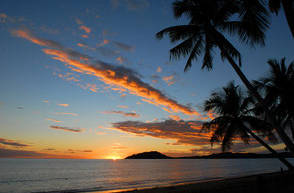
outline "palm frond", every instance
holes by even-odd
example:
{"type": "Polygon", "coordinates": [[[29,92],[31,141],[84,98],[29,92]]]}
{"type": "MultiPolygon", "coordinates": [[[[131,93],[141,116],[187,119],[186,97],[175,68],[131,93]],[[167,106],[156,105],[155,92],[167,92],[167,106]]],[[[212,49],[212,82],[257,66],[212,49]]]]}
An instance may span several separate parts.
{"type": "Polygon", "coordinates": [[[184,40],[190,37],[191,37],[196,34],[201,34],[201,32],[200,28],[195,25],[177,25],[179,26],[174,26],[166,28],[155,34],[157,39],[162,39],[164,35],[168,35],[172,43],[173,42],[181,40],[184,40]]]}
{"type": "Polygon", "coordinates": [[[195,45],[194,46],[193,50],[192,50],[188,59],[185,66],[184,71],[185,72],[189,69],[190,69],[192,65],[192,61],[197,59],[199,55],[200,56],[201,55],[203,48],[203,41],[201,37],[197,40],[197,41],[195,45]]]}
{"type": "Polygon", "coordinates": [[[276,14],[277,15],[281,7],[280,3],[281,5],[281,0],[269,0],[268,4],[269,6],[270,11],[276,14]]]}

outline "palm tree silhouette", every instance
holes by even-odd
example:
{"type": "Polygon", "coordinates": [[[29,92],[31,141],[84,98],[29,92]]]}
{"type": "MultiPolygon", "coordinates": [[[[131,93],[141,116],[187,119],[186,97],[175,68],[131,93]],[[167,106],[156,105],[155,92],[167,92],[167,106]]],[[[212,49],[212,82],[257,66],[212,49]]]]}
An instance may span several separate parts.
{"type": "Polygon", "coordinates": [[[282,157],[273,149],[256,134],[252,130],[263,134],[273,141],[275,138],[272,129],[271,125],[265,121],[254,116],[250,110],[250,97],[245,97],[241,89],[232,82],[230,82],[227,86],[222,88],[222,90],[212,93],[209,99],[204,102],[204,111],[211,111],[217,114],[218,116],[212,120],[203,124],[203,130],[213,130],[213,134],[211,138],[211,143],[222,141],[221,145],[223,151],[231,148],[234,139],[239,138],[243,141],[248,144],[249,143],[250,135],[257,141],[273,154],[284,164],[290,169],[294,169],[294,168],[286,159],[282,157]]]}
{"type": "Polygon", "coordinates": [[[293,37],[294,39],[294,1],[292,0],[269,0],[269,7],[271,11],[277,15],[279,13],[281,6],[282,5],[287,21],[289,27],[293,37]]]}
{"type": "Polygon", "coordinates": [[[292,135],[292,141],[294,141],[294,129],[293,125],[294,121],[294,62],[292,62],[287,66],[285,62],[286,58],[282,58],[280,61],[273,59],[269,60],[268,63],[270,67],[270,71],[268,75],[259,81],[255,81],[254,85],[264,93],[265,97],[265,101],[275,116],[276,122],[280,124],[283,128],[291,130],[292,135]]]}
{"type": "MultiPolygon", "coordinates": [[[[181,25],[169,27],[162,30],[155,35],[160,40],[164,35],[168,35],[172,42],[183,41],[170,50],[170,59],[178,59],[181,57],[189,56],[185,66],[185,71],[191,67],[193,60],[197,60],[200,55],[203,55],[202,69],[206,68],[210,71],[213,67],[213,58],[212,53],[216,47],[220,52],[222,59],[227,59],[230,64],[251,93],[258,101],[269,117],[274,117],[266,105],[263,99],[246,77],[239,67],[241,64],[241,55],[238,50],[234,47],[226,37],[226,35],[238,35],[241,41],[252,46],[259,44],[264,45],[265,31],[269,28],[268,14],[262,0],[242,0],[238,1],[234,0],[182,0],[173,2],[174,15],[177,19],[184,15],[188,17],[189,21],[188,25],[181,25]]],[[[268,119],[276,130],[281,139],[287,146],[290,151],[294,154],[294,145],[281,126],[272,121],[274,119],[268,119]]]]}

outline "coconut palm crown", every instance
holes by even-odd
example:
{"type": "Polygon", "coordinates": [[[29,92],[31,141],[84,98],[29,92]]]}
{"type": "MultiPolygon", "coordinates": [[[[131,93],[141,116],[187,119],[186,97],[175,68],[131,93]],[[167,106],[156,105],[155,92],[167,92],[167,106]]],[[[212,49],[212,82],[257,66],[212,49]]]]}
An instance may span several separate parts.
{"type": "Polygon", "coordinates": [[[252,114],[250,108],[252,108],[252,97],[246,97],[242,91],[237,85],[236,87],[232,81],[227,86],[222,88],[222,90],[212,93],[209,99],[204,102],[204,111],[211,111],[217,114],[217,117],[210,121],[203,124],[202,129],[207,131],[214,130],[211,139],[211,143],[222,141],[221,145],[223,151],[230,149],[232,145],[234,140],[239,139],[246,143],[249,143],[250,136],[254,138],[258,142],[262,145],[274,155],[277,156],[280,161],[286,165],[289,169],[293,170],[294,168],[292,164],[282,157],[263,140],[256,133],[256,132],[261,134],[267,137],[269,141],[275,142],[276,140],[273,130],[272,126],[262,119],[260,119],[252,114]]]}
{"type": "Polygon", "coordinates": [[[276,141],[276,139],[272,132],[272,128],[270,124],[267,123],[263,120],[256,117],[250,112],[251,107],[251,98],[244,95],[244,93],[239,86],[235,86],[233,82],[230,82],[227,86],[222,88],[222,90],[218,91],[212,93],[209,99],[204,102],[204,111],[211,111],[218,115],[216,118],[210,121],[203,124],[203,130],[213,130],[214,132],[211,138],[211,143],[222,141],[222,150],[224,151],[231,148],[234,139],[239,138],[248,144],[250,136],[248,132],[248,129],[256,131],[268,137],[272,141],[276,141]]]}
{"type": "Polygon", "coordinates": [[[160,39],[165,35],[169,36],[171,42],[182,42],[170,50],[170,59],[177,59],[188,56],[185,67],[185,71],[189,69],[192,65],[192,60],[197,60],[199,56],[203,54],[202,68],[205,68],[209,70],[213,68],[213,49],[218,48],[223,59],[231,58],[237,61],[240,66],[241,64],[241,56],[239,52],[231,43],[227,38],[227,35],[237,35],[242,42],[254,46],[258,44],[264,45],[265,33],[269,26],[268,14],[262,1],[258,0],[183,0],[173,2],[174,17],[179,18],[186,15],[189,20],[188,24],[169,27],[162,30],[156,34],[156,37],[160,39]]]}

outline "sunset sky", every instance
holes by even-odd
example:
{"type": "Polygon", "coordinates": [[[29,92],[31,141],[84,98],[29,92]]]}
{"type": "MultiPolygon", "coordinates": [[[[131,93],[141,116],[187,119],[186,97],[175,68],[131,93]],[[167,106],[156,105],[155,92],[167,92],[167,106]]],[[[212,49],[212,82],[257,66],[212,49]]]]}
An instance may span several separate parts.
{"type": "MultiPolygon", "coordinates": [[[[185,73],[183,70],[186,59],[175,61],[169,61],[169,49],[173,46],[167,37],[160,41],[155,38],[155,33],[166,27],[186,23],[185,18],[178,20],[174,19],[171,6],[173,1],[161,0],[118,0],[100,1],[82,0],[62,1],[58,0],[38,1],[0,0],[0,67],[0,157],[87,158],[103,159],[122,158],[130,154],[154,150],[173,156],[200,155],[221,151],[217,144],[212,150],[209,141],[209,134],[200,131],[202,121],[207,121],[213,115],[202,113],[201,106],[204,100],[210,95],[211,91],[225,85],[233,79],[238,84],[242,84],[227,62],[222,62],[216,52],[213,71],[201,70],[201,60],[194,62],[191,70],[185,73]]],[[[271,58],[280,59],[285,56],[288,63],[294,60],[294,43],[282,11],[278,16],[273,16],[271,28],[267,33],[266,47],[253,48],[243,46],[232,38],[233,44],[240,50],[243,60],[242,71],[252,80],[265,75],[268,68],[266,61],[271,58]]],[[[238,152],[264,152],[255,144],[247,146],[237,143],[232,150],[238,152]]],[[[278,143],[275,148],[282,148],[278,143]]]]}

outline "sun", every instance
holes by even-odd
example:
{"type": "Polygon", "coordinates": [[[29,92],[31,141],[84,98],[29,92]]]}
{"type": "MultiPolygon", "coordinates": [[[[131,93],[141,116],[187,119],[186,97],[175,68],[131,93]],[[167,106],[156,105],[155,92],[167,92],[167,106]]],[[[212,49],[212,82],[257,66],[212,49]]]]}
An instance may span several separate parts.
{"type": "Polygon", "coordinates": [[[106,159],[110,159],[114,160],[123,159],[119,156],[113,155],[106,157],[106,159]]]}

